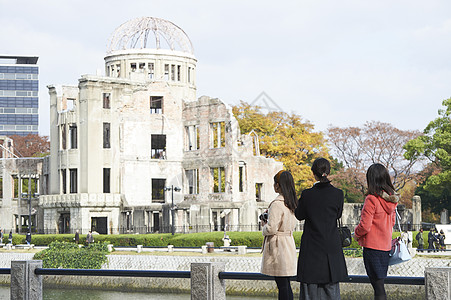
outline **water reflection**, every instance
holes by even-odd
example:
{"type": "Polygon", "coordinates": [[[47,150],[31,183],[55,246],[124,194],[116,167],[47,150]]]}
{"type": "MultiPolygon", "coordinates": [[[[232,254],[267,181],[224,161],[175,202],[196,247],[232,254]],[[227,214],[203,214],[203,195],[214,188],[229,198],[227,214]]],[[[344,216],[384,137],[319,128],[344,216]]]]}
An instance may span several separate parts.
{"type": "MultiPolygon", "coordinates": [[[[43,300],[78,300],[82,299],[93,300],[126,300],[130,299],[137,300],[178,300],[190,300],[191,298],[190,294],[171,294],[149,293],[110,291],[89,290],[83,289],[44,289],[43,296],[43,300]]],[[[0,300],[6,300],[10,299],[10,290],[9,286],[0,286],[0,300]]],[[[251,300],[262,299],[260,296],[259,298],[240,296],[227,296],[226,300],[251,300]]],[[[265,299],[271,299],[270,297],[265,299]]]]}

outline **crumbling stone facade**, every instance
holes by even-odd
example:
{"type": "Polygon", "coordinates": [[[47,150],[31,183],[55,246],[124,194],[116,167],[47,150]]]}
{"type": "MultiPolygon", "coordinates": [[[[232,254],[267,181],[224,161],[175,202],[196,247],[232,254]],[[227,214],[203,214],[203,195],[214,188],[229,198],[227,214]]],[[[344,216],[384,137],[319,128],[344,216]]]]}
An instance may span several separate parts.
{"type": "MultiPolygon", "coordinates": [[[[78,86],[49,86],[51,113],[51,152],[48,171],[49,186],[47,195],[41,195],[39,205],[43,212],[42,230],[51,232],[95,231],[109,234],[129,232],[177,232],[223,230],[227,226],[240,230],[258,229],[258,215],[275,196],[272,186],[272,175],[282,168],[282,164],[259,155],[258,142],[254,136],[242,135],[229,107],[221,101],[204,96],[197,100],[195,80],[196,60],[190,48],[184,50],[125,47],[117,49],[112,45],[105,59],[105,76],[84,75],[79,80],[78,86]],[[62,231],[58,224],[61,218],[69,220],[70,226],[62,231]]],[[[163,23],[171,29],[159,28],[165,33],[181,30],[156,18],[159,27],[163,23]]]]}
{"type": "MultiPolygon", "coordinates": [[[[45,180],[40,180],[42,173],[44,158],[11,158],[8,153],[6,158],[0,158],[0,193],[1,197],[0,202],[0,228],[7,230],[11,230],[16,233],[27,233],[30,224],[32,231],[36,231],[36,226],[39,220],[42,219],[42,215],[39,215],[38,205],[39,193],[43,188],[42,184],[45,184],[45,180]],[[28,223],[31,218],[31,224],[28,223]]],[[[8,232],[4,232],[6,238],[8,232]]]]}

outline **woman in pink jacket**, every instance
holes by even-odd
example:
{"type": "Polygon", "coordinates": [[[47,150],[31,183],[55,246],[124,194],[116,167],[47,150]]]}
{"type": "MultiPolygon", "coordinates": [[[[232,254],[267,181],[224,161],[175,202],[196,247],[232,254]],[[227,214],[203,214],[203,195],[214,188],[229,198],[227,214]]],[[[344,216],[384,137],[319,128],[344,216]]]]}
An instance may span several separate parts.
{"type": "Polygon", "coordinates": [[[398,195],[396,194],[387,169],[383,165],[376,163],[369,167],[366,175],[368,187],[368,194],[365,200],[361,215],[360,223],[355,229],[354,237],[363,248],[363,258],[366,271],[374,290],[375,300],[387,299],[384,284],[384,280],[387,276],[388,265],[389,261],[389,252],[391,248],[392,233],[392,229],[395,223],[396,214],[395,210],[399,199],[398,195]]]}

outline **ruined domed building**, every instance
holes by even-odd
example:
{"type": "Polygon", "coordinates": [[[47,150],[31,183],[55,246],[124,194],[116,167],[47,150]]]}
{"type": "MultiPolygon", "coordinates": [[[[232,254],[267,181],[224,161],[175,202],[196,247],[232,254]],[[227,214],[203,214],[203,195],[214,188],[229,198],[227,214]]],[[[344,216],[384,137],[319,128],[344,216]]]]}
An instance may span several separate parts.
{"type": "MultiPolygon", "coordinates": [[[[48,233],[74,233],[78,228],[83,234],[90,230],[105,234],[161,232],[193,232],[223,230],[243,231],[258,230],[258,216],[276,196],[273,189],[273,175],[283,168],[282,163],[260,156],[257,135],[242,135],[231,108],[218,99],[196,96],[196,60],[191,41],[181,28],[166,20],[147,17],[131,20],[118,27],[110,37],[105,60],[105,75],[82,75],[77,85],[49,85],[51,154],[45,158],[17,158],[12,156],[13,141],[5,137],[0,138],[0,228],[23,234],[29,227],[33,232],[48,233]]],[[[414,197],[414,208],[402,212],[402,223],[421,224],[421,200],[414,197]]],[[[345,204],[343,215],[343,224],[358,224],[362,204],[345,204]]]]}
{"type": "Polygon", "coordinates": [[[50,96],[50,125],[51,155],[44,162],[37,225],[41,232],[73,232],[78,229],[85,233],[90,230],[105,234],[133,232],[191,232],[229,229],[234,230],[258,230],[258,216],[275,196],[272,175],[284,167],[279,162],[260,156],[257,137],[250,135],[242,135],[230,107],[220,100],[204,96],[196,99],[196,60],[191,42],[183,30],[167,20],[149,17],[131,20],[118,27],[110,37],[105,60],[105,75],[83,75],[75,86],[48,85],[50,96]]]}

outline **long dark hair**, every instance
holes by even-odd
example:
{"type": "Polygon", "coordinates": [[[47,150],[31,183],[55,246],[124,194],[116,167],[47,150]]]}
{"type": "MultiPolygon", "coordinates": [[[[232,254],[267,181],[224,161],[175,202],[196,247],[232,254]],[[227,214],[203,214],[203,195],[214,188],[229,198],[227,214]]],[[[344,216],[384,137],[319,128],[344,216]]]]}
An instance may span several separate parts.
{"type": "Polygon", "coordinates": [[[287,171],[277,173],[274,177],[274,182],[278,184],[281,190],[282,194],[284,198],[284,203],[287,208],[291,211],[295,210],[297,205],[297,201],[293,177],[292,177],[291,173],[287,171]]]}
{"type": "Polygon", "coordinates": [[[318,178],[319,178],[320,182],[330,182],[330,180],[326,177],[329,175],[330,171],[330,164],[328,160],[324,158],[317,158],[313,163],[311,169],[314,175],[318,178]]]}
{"type": "Polygon", "coordinates": [[[383,191],[390,195],[394,194],[395,190],[393,185],[388,171],[383,165],[379,163],[375,163],[368,168],[366,175],[367,182],[368,188],[368,194],[378,196],[382,196],[383,191]]]}

